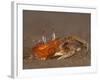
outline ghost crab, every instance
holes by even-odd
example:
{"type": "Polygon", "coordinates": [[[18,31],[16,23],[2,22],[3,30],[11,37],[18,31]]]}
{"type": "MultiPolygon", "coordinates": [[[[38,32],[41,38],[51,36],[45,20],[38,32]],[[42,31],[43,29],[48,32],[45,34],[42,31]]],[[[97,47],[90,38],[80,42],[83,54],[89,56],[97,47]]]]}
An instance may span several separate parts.
{"type": "Polygon", "coordinates": [[[86,52],[88,51],[88,44],[85,40],[78,38],[80,37],[74,36],[69,36],[62,38],[56,38],[54,34],[53,36],[53,39],[46,42],[40,42],[33,46],[32,50],[33,52],[33,57],[34,55],[36,59],[41,60],[47,60],[48,58],[55,57],[53,58],[57,57],[57,60],[64,59],[72,56],[78,52],[82,50],[82,48],[85,48],[86,52]]]}

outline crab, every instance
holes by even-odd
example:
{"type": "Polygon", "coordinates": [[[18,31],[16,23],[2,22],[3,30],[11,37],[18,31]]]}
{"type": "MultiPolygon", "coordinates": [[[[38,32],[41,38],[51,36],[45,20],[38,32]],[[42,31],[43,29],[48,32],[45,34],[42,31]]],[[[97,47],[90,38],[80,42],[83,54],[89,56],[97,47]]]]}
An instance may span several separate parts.
{"type": "Polygon", "coordinates": [[[61,38],[57,38],[50,40],[49,41],[45,43],[43,42],[39,42],[38,44],[34,45],[32,49],[33,53],[33,57],[34,55],[36,59],[41,60],[46,60],[52,57],[57,57],[57,60],[64,59],[72,56],[83,49],[84,47],[87,53],[88,51],[88,43],[84,40],[76,36],[66,36],[68,37],[61,38]]]}

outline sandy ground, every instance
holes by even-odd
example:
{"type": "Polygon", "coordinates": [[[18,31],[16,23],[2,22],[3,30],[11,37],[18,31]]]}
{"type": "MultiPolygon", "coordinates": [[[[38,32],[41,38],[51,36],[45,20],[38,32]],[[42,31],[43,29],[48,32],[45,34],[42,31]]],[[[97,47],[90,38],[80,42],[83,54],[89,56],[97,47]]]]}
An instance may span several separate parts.
{"type": "Polygon", "coordinates": [[[64,67],[73,67],[86,66],[90,66],[90,62],[91,64],[90,59],[90,54],[89,53],[85,53],[85,50],[82,51],[77,53],[71,57],[65,59],[59,60],[55,59],[57,58],[51,59],[49,59],[45,61],[36,60],[34,57],[31,59],[30,60],[28,54],[25,58],[24,56],[24,63],[23,61],[24,65],[24,67],[23,65],[24,69],[29,69],[42,68],[51,68],[64,67]]]}
{"type": "Polygon", "coordinates": [[[44,68],[48,68],[61,67],[66,67],[83,66],[87,66],[91,65],[91,50],[89,47],[89,52],[86,54],[83,50],[75,55],[69,58],[63,59],[64,60],[49,59],[45,61],[41,61],[37,60],[33,57],[32,59],[28,59],[28,58],[32,53],[32,47],[35,43],[31,42],[34,40],[39,40],[43,34],[44,31],[46,36],[49,40],[51,37],[52,32],[55,32],[56,34],[56,36],[61,37],[69,35],[74,35],[79,37],[87,41],[89,45],[90,46],[91,46],[91,42],[90,37],[91,39],[90,24],[90,14],[74,13],[58,12],[60,13],[54,12],[50,12],[34,11],[30,11],[24,10],[23,13],[23,59],[23,68],[26,69],[44,68]]]}

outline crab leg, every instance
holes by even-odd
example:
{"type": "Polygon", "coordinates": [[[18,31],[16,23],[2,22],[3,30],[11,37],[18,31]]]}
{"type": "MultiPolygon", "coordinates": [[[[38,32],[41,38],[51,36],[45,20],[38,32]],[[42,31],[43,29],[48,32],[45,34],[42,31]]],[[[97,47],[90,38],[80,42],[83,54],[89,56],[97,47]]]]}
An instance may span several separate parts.
{"type": "Polygon", "coordinates": [[[68,51],[70,52],[66,53],[58,58],[57,60],[63,59],[73,56],[75,54],[75,50],[71,50],[73,51],[68,51]]]}
{"type": "Polygon", "coordinates": [[[87,42],[85,40],[78,38],[80,37],[72,36],[73,40],[75,40],[82,44],[84,48],[85,46],[87,50],[85,51],[88,51],[89,46],[87,42]]]}

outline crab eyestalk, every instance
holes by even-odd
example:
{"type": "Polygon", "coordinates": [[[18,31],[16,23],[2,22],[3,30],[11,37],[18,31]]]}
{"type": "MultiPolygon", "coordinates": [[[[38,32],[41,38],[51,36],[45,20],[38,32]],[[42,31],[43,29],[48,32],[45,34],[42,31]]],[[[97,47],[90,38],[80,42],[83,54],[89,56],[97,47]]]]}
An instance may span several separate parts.
{"type": "Polygon", "coordinates": [[[46,42],[46,37],[44,36],[42,36],[42,40],[45,44],[46,42]]]}
{"type": "Polygon", "coordinates": [[[47,40],[46,39],[46,31],[44,30],[42,34],[43,34],[42,37],[43,44],[44,42],[45,44],[47,40]]]}
{"type": "Polygon", "coordinates": [[[53,32],[52,36],[52,40],[55,40],[56,38],[55,32],[53,32]]]}

